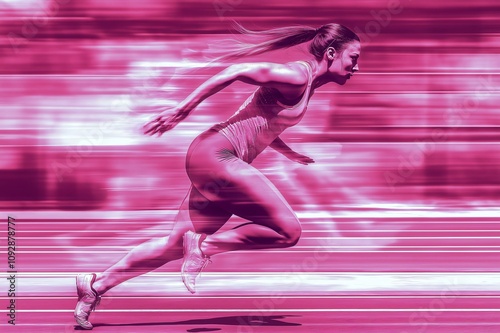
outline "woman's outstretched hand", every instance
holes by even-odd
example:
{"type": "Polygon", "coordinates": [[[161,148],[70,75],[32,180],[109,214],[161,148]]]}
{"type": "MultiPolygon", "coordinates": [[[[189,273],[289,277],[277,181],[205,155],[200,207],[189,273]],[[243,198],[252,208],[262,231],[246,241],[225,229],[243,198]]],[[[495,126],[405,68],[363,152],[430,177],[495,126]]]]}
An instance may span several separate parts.
{"type": "Polygon", "coordinates": [[[144,125],[143,130],[144,130],[144,134],[149,135],[153,135],[158,134],[159,137],[165,132],[173,128],[181,121],[186,117],[178,112],[172,112],[172,110],[169,110],[168,113],[163,113],[154,119],[144,125]]]}
{"type": "Polygon", "coordinates": [[[305,155],[300,154],[294,151],[291,152],[285,155],[287,158],[295,162],[305,165],[316,162],[313,159],[305,155]]]}

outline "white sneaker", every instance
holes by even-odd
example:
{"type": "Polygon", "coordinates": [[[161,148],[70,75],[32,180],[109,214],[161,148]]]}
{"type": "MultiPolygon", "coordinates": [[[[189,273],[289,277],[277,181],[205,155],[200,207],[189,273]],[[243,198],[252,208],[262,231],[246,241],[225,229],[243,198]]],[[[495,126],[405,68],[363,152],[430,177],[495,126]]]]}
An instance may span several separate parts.
{"type": "Polygon", "coordinates": [[[203,254],[200,248],[200,242],[201,234],[197,234],[191,231],[187,231],[183,237],[183,246],[184,254],[182,266],[181,271],[182,280],[185,285],[190,292],[194,294],[196,292],[195,287],[196,278],[200,275],[201,272],[211,261],[209,257],[203,254]]]}
{"type": "Polygon", "coordinates": [[[96,279],[96,273],[90,274],[81,274],[76,277],[76,284],[78,296],[78,301],[74,312],[74,316],[78,324],[84,329],[90,330],[93,329],[93,326],[88,320],[91,311],[95,310],[95,308],[99,303],[101,299],[92,285],[96,279]]]}

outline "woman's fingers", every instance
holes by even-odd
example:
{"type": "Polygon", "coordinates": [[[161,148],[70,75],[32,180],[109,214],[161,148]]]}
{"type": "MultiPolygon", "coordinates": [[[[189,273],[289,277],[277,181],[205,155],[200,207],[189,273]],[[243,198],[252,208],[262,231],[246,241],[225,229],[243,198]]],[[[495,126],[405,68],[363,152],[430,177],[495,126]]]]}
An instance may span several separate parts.
{"type": "Polygon", "coordinates": [[[163,126],[164,122],[164,120],[159,117],[152,121],[151,121],[145,125],[144,126],[144,134],[147,135],[153,135],[163,126]]]}
{"type": "Polygon", "coordinates": [[[303,155],[300,155],[296,160],[297,162],[302,164],[307,165],[311,163],[315,163],[315,161],[311,158],[307,156],[303,155]]]}
{"type": "Polygon", "coordinates": [[[157,120],[155,120],[149,123],[144,126],[144,134],[154,136],[152,135],[158,134],[158,136],[160,136],[165,132],[173,128],[177,125],[178,121],[176,121],[173,119],[169,119],[168,121],[155,119],[157,120]]]}
{"type": "Polygon", "coordinates": [[[154,127],[152,123],[150,122],[149,122],[143,126],[143,130],[144,134],[148,134],[152,129],[154,127]]]}
{"type": "Polygon", "coordinates": [[[185,118],[185,116],[177,113],[171,114],[170,115],[170,111],[168,116],[162,113],[158,117],[151,121],[147,123],[143,126],[144,134],[147,135],[153,135],[157,133],[160,135],[169,130],[175,127],[181,120],[185,118]]]}
{"type": "Polygon", "coordinates": [[[161,116],[159,116],[159,117],[151,121],[144,126],[144,134],[149,135],[153,135],[156,133],[160,132],[162,133],[172,128],[174,126],[171,126],[173,116],[170,119],[166,120],[161,116]]]}
{"type": "Polygon", "coordinates": [[[156,130],[161,126],[161,123],[155,120],[145,125],[144,134],[148,135],[149,134],[155,134],[153,133],[157,131],[156,130]]]}

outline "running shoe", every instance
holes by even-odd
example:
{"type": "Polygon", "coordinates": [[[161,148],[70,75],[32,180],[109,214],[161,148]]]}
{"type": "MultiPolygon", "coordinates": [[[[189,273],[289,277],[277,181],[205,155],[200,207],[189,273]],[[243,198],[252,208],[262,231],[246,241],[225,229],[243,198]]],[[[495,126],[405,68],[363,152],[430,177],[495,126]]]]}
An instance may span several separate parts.
{"type": "Polygon", "coordinates": [[[90,274],[81,274],[76,277],[76,284],[78,295],[78,301],[75,309],[74,316],[78,324],[84,329],[89,330],[93,329],[93,325],[88,321],[91,311],[94,311],[96,306],[100,303],[101,298],[96,291],[92,286],[96,278],[96,273],[90,274]]]}
{"type": "Polygon", "coordinates": [[[195,287],[196,278],[200,275],[201,272],[211,261],[209,257],[204,255],[200,249],[201,241],[201,234],[197,234],[191,231],[187,231],[183,237],[183,246],[184,254],[181,272],[183,282],[188,290],[193,294],[196,292],[195,287]]]}

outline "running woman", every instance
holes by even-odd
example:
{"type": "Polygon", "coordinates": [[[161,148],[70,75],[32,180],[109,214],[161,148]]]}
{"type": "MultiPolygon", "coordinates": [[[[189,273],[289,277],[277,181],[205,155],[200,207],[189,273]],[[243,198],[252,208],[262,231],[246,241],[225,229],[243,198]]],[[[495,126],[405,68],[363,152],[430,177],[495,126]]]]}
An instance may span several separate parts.
{"type": "Polygon", "coordinates": [[[286,129],[297,124],[303,118],[310,98],[316,89],[327,83],[333,82],[343,86],[359,68],[357,62],[360,55],[360,41],[357,35],[342,25],[330,23],[317,28],[305,26],[286,27],[257,32],[241,28],[240,32],[250,36],[262,38],[259,43],[244,45],[230,56],[255,55],[308,42],[311,56],[303,61],[284,63],[244,63],[231,65],[206,81],[179,104],[174,110],[165,111],[145,126],[145,133],[150,135],[161,134],[173,128],[184,119],[203,101],[236,81],[241,81],[258,87],[233,116],[226,121],[215,125],[198,136],[189,147],[186,160],[186,171],[191,183],[189,191],[181,206],[170,235],[150,240],[134,248],[122,259],[102,273],[83,274],[76,277],[78,300],[74,314],[77,323],[84,329],[93,329],[88,317],[100,300],[101,295],[122,282],[158,268],[172,260],[183,259],[181,271],[182,280],[189,291],[195,294],[195,281],[212,256],[224,252],[242,250],[291,247],[297,243],[301,234],[301,223],[279,190],[259,171],[250,164],[267,147],[271,147],[293,161],[304,164],[314,163],[312,159],[294,151],[280,139],[280,134],[286,129]],[[233,229],[222,232],[217,232],[233,214],[250,221],[233,229]]]}

